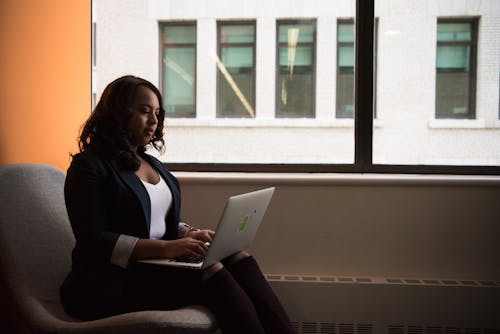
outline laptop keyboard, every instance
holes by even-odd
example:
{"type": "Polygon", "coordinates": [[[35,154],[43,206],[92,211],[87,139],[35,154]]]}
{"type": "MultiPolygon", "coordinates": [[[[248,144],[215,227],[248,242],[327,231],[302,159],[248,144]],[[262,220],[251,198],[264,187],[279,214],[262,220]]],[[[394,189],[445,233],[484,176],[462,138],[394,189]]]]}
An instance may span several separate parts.
{"type": "Polygon", "coordinates": [[[182,256],[184,257],[180,257],[176,258],[177,263],[178,262],[195,263],[199,263],[203,261],[205,259],[203,258],[196,257],[190,256],[182,256]]]}
{"type": "MultiPolygon", "coordinates": [[[[178,262],[195,263],[199,263],[203,262],[205,258],[204,257],[202,258],[191,256],[180,256],[182,257],[177,257],[175,260],[178,262]]],[[[210,242],[205,242],[205,244],[208,248],[210,246],[210,242]]]]}

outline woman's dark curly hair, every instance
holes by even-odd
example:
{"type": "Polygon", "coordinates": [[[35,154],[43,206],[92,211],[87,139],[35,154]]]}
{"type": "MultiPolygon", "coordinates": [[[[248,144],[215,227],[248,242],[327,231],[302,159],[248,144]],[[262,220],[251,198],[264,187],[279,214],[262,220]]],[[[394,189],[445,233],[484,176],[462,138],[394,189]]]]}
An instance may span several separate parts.
{"type": "Polygon", "coordinates": [[[137,170],[141,164],[137,154],[145,151],[145,147],[138,147],[137,152],[133,150],[128,132],[125,130],[125,126],[132,114],[132,105],[137,91],[140,86],[144,86],[152,90],[158,98],[160,109],[157,128],[149,144],[160,151],[164,148],[164,142],[163,135],[165,111],[163,107],[163,100],[160,92],[153,84],[146,80],[135,76],[128,75],[119,78],[110,83],[104,90],[100,99],[92,114],[84,124],[79,139],[79,144],[80,152],[88,151],[102,156],[116,158],[125,167],[132,170],[137,170]]]}

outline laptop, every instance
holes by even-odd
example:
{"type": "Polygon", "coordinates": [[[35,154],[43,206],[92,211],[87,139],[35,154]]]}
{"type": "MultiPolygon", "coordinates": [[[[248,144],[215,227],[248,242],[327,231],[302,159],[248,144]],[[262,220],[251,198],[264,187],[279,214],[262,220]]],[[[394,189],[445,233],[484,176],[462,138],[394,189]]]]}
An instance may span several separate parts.
{"type": "Polygon", "coordinates": [[[154,259],[142,260],[138,262],[160,265],[180,267],[194,269],[204,269],[239,251],[243,250],[249,247],[252,243],[266,211],[275,189],[274,187],[264,189],[229,197],[216,229],[214,238],[208,249],[206,257],[198,262],[184,261],[177,259],[154,259]]]}

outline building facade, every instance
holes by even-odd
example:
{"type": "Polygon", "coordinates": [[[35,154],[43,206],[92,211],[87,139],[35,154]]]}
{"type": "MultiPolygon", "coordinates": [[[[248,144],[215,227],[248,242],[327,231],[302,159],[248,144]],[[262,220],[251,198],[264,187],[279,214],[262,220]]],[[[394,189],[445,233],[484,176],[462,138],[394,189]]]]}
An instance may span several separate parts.
{"type": "MultiPolygon", "coordinates": [[[[93,100],[97,100],[107,83],[124,74],[133,74],[148,79],[163,91],[167,113],[165,138],[167,150],[158,156],[164,162],[237,163],[352,163],[354,159],[354,45],[355,0],[216,0],[94,0],[93,5],[93,100]]],[[[377,0],[375,4],[375,54],[373,162],[387,164],[500,165],[500,2],[492,0],[439,0],[405,1],[377,0]]]]}

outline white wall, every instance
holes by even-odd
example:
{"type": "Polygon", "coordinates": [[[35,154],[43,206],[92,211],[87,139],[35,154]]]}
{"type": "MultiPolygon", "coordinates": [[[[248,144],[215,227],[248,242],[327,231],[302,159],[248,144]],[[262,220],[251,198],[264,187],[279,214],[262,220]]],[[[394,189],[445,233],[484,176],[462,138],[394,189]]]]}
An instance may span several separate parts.
{"type": "Polygon", "coordinates": [[[275,185],[277,189],[250,253],[256,257],[273,288],[284,305],[298,333],[420,334],[427,333],[497,333],[500,328],[500,267],[498,263],[500,227],[500,178],[451,176],[314,174],[307,175],[219,173],[176,173],[180,181],[183,194],[182,217],[195,226],[214,228],[227,196],[275,185]]]}
{"type": "Polygon", "coordinates": [[[180,179],[183,195],[182,215],[185,220],[197,226],[214,228],[227,196],[271,185],[278,187],[252,250],[267,274],[320,275],[362,277],[384,277],[492,280],[500,282],[500,267],[498,263],[500,227],[500,177],[477,177],[344,175],[330,174],[326,175],[226,174],[176,173],[180,179]]]}

